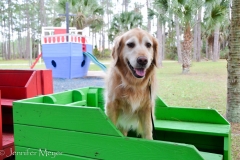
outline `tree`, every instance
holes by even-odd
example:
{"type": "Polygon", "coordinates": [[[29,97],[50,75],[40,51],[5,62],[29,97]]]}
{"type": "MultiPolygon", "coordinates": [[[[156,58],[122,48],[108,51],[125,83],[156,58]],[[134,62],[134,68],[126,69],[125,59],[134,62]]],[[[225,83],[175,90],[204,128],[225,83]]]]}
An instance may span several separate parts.
{"type": "Polygon", "coordinates": [[[122,12],[128,12],[128,8],[130,1],[131,0],[123,0],[122,5],[122,12]]]}
{"type": "Polygon", "coordinates": [[[207,35],[208,43],[208,51],[207,55],[209,55],[209,57],[206,57],[212,59],[213,61],[217,61],[219,58],[219,44],[220,46],[219,39],[221,25],[225,25],[228,12],[229,1],[227,0],[216,1],[214,0],[207,0],[205,4],[206,9],[205,12],[205,16],[204,20],[205,24],[205,34],[207,35]]]}
{"type": "MultiPolygon", "coordinates": [[[[81,0],[83,1],[75,0],[60,0],[58,4],[59,10],[60,8],[60,13],[65,13],[65,6],[66,2],[69,2],[69,6],[71,13],[75,14],[75,16],[72,16],[69,21],[70,21],[70,26],[73,26],[77,28],[78,29],[82,29],[89,26],[93,23],[96,22],[103,21],[103,17],[102,16],[104,12],[102,7],[98,4],[96,0],[81,0]]],[[[65,21],[65,17],[57,17],[54,22],[57,27],[58,24],[59,26],[62,21],[65,21]]]]}
{"type": "Polygon", "coordinates": [[[201,1],[198,0],[197,2],[200,4],[198,4],[199,6],[199,10],[198,8],[197,13],[195,17],[195,21],[196,23],[194,27],[194,37],[193,42],[194,40],[194,45],[193,52],[194,50],[193,56],[195,61],[196,60],[197,62],[201,61],[201,50],[202,46],[201,33],[201,24],[202,6],[201,1]]]}
{"type": "Polygon", "coordinates": [[[122,33],[127,31],[133,28],[140,27],[142,27],[143,18],[142,15],[133,11],[129,12],[122,12],[124,13],[114,15],[108,35],[109,39],[109,40],[113,41],[115,37],[122,33]]]}
{"type": "Polygon", "coordinates": [[[187,73],[191,70],[190,69],[192,54],[192,37],[191,28],[193,25],[193,15],[196,15],[197,5],[194,1],[186,0],[174,0],[172,6],[173,10],[176,16],[178,16],[179,19],[183,28],[184,32],[183,40],[182,45],[182,73],[187,73]]]}
{"type": "MultiPolygon", "coordinates": [[[[151,20],[152,19],[148,18],[147,25],[148,32],[151,32],[151,20]]],[[[147,9],[151,9],[151,0],[146,0],[146,3],[147,9]]]]}
{"type": "Polygon", "coordinates": [[[177,48],[178,62],[181,63],[182,63],[182,59],[181,48],[180,33],[179,19],[178,16],[175,16],[175,20],[176,34],[177,48]]]}
{"type": "Polygon", "coordinates": [[[167,14],[169,7],[169,2],[166,0],[154,0],[153,3],[153,9],[148,8],[148,18],[153,19],[153,17],[156,17],[157,19],[157,35],[158,43],[160,47],[158,51],[159,56],[159,60],[158,65],[161,66],[162,66],[162,62],[164,55],[164,51],[165,43],[162,42],[164,42],[163,35],[165,35],[165,31],[163,34],[163,29],[164,25],[163,25],[167,20],[167,14]]]}
{"type": "Polygon", "coordinates": [[[240,53],[239,49],[240,45],[240,1],[238,0],[233,0],[232,4],[232,8],[231,15],[232,15],[231,19],[230,40],[230,45],[229,43],[230,50],[229,52],[227,62],[228,60],[227,67],[228,74],[227,85],[227,111],[226,115],[227,119],[231,122],[236,122],[240,123],[240,74],[240,70],[239,61],[240,53]]]}

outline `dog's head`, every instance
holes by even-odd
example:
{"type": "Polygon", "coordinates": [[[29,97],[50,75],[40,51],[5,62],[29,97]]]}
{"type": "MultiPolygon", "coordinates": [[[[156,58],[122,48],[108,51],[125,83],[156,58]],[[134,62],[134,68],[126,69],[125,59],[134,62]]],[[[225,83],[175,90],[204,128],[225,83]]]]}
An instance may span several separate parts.
{"type": "Polygon", "coordinates": [[[121,63],[123,63],[132,74],[134,77],[139,78],[144,78],[146,74],[147,69],[152,65],[153,65],[157,66],[158,62],[158,44],[156,39],[147,32],[143,30],[137,28],[129,31],[120,36],[115,39],[115,44],[112,52],[112,56],[114,60],[114,65],[124,65],[121,63]]]}

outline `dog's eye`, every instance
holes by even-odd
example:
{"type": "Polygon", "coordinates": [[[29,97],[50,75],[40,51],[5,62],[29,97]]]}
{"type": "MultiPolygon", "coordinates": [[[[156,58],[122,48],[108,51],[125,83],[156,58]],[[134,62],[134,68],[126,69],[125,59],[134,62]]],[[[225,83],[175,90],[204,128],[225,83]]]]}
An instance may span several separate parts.
{"type": "Polygon", "coordinates": [[[147,48],[150,48],[152,46],[151,43],[147,42],[146,45],[147,48]]]}
{"type": "Polygon", "coordinates": [[[135,47],[135,43],[131,42],[126,44],[128,45],[127,46],[130,48],[134,48],[135,47]]]}

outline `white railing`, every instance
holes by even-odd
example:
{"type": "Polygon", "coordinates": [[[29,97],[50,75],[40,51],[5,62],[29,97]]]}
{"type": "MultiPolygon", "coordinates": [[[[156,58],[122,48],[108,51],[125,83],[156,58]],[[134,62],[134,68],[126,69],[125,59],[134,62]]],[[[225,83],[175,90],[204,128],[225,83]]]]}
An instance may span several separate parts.
{"type": "Polygon", "coordinates": [[[69,42],[76,43],[90,43],[91,41],[90,37],[86,36],[87,34],[85,29],[83,30],[78,30],[74,27],[70,27],[69,30],[69,34],[54,34],[54,31],[57,29],[65,29],[61,27],[43,27],[42,29],[42,33],[41,40],[42,44],[46,44],[61,43],[65,43],[69,42]],[[67,39],[68,37],[68,41],[67,39]]]}
{"type": "Polygon", "coordinates": [[[76,43],[89,43],[88,38],[88,37],[76,34],[59,34],[55,35],[51,35],[43,36],[42,39],[42,44],[46,44],[61,43],[65,43],[69,42],[76,43]],[[68,37],[68,42],[67,40],[68,37]]]}

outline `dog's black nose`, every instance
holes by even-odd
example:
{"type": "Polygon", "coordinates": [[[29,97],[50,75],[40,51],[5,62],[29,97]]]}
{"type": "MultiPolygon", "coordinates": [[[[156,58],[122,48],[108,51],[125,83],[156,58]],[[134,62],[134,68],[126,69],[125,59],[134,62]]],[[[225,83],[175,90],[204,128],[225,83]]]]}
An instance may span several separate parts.
{"type": "Polygon", "coordinates": [[[146,57],[142,56],[141,56],[137,58],[137,62],[138,64],[143,66],[147,64],[148,63],[148,59],[146,57]]]}

